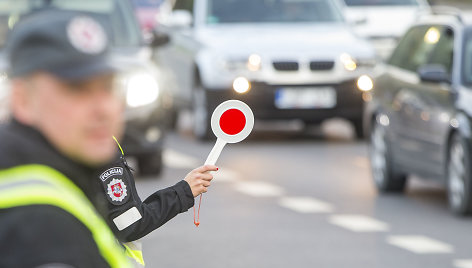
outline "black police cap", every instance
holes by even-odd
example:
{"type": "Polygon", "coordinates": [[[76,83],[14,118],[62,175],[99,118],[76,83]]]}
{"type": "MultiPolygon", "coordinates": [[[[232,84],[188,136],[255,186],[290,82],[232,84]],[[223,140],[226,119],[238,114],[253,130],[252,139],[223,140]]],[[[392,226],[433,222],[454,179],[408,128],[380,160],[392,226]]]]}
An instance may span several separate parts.
{"type": "Polygon", "coordinates": [[[62,79],[74,81],[83,80],[99,74],[115,72],[117,69],[112,62],[109,51],[109,37],[100,23],[91,17],[74,11],[67,11],[54,9],[35,12],[26,16],[17,23],[7,37],[7,50],[9,61],[9,76],[14,77],[27,75],[37,71],[46,71],[62,79]]]}

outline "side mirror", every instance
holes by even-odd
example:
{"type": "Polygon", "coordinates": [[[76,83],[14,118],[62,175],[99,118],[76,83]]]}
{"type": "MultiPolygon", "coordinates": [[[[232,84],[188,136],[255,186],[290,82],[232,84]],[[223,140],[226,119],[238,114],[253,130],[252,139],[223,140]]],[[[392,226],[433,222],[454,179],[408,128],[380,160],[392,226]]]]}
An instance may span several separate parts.
{"type": "Polygon", "coordinates": [[[445,67],[443,65],[437,64],[433,64],[429,65],[424,65],[418,68],[418,74],[421,80],[421,81],[425,82],[440,83],[451,83],[451,79],[449,74],[445,67]]]}
{"type": "Polygon", "coordinates": [[[186,28],[191,27],[193,23],[193,19],[192,15],[189,11],[185,10],[174,10],[169,16],[164,19],[163,18],[162,24],[168,27],[175,28],[186,28]]]}
{"type": "Polygon", "coordinates": [[[154,48],[156,48],[167,44],[170,42],[170,38],[168,34],[156,31],[153,31],[152,36],[150,40],[149,45],[154,48]]]}

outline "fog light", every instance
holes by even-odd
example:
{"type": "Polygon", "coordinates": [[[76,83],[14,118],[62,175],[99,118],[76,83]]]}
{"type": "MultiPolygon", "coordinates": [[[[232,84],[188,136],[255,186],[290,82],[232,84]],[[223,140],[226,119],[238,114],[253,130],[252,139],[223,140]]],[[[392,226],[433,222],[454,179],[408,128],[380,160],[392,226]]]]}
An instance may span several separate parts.
{"type": "Polygon", "coordinates": [[[146,140],[151,143],[157,142],[160,138],[161,136],[161,132],[159,128],[157,127],[152,127],[148,129],[146,133],[146,140]]]}
{"type": "Polygon", "coordinates": [[[245,78],[243,77],[239,77],[235,79],[233,83],[233,89],[238,93],[243,94],[249,91],[251,87],[251,83],[245,78]]]}
{"type": "Polygon", "coordinates": [[[363,76],[360,76],[357,82],[357,86],[359,90],[364,91],[369,91],[373,89],[373,81],[370,77],[366,75],[361,75],[363,76]]]}

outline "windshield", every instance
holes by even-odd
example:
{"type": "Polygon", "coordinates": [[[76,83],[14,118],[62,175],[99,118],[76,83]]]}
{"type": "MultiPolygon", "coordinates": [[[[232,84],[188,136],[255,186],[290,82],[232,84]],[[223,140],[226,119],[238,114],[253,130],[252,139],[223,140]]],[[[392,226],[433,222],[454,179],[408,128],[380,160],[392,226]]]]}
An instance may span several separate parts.
{"type": "Polygon", "coordinates": [[[344,0],[347,6],[397,6],[414,5],[418,6],[418,2],[415,0],[344,0]]]}
{"type": "Polygon", "coordinates": [[[332,0],[208,0],[208,8],[206,20],[206,24],[231,23],[274,23],[307,22],[339,22],[343,20],[339,11],[332,0]]]}
{"type": "Polygon", "coordinates": [[[122,47],[139,46],[141,42],[141,34],[138,26],[135,20],[133,11],[130,9],[130,5],[126,5],[125,1],[117,0],[0,0],[0,48],[4,46],[7,33],[21,17],[31,12],[46,8],[56,8],[66,10],[71,10],[84,12],[92,16],[101,22],[107,29],[110,33],[112,41],[112,45],[116,47],[122,47]]]}

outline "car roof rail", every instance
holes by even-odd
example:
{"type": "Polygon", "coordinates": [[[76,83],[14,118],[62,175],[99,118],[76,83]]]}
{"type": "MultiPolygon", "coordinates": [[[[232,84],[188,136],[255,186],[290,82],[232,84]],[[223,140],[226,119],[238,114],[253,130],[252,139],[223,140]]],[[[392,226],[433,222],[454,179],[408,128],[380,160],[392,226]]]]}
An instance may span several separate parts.
{"type": "Polygon", "coordinates": [[[462,15],[462,11],[458,8],[449,6],[437,5],[439,6],[434,6],[430,8],[430,14],[437,15],[447,15],[455,17],[460,23],[464,23],[464,19],[462,15]]]}

